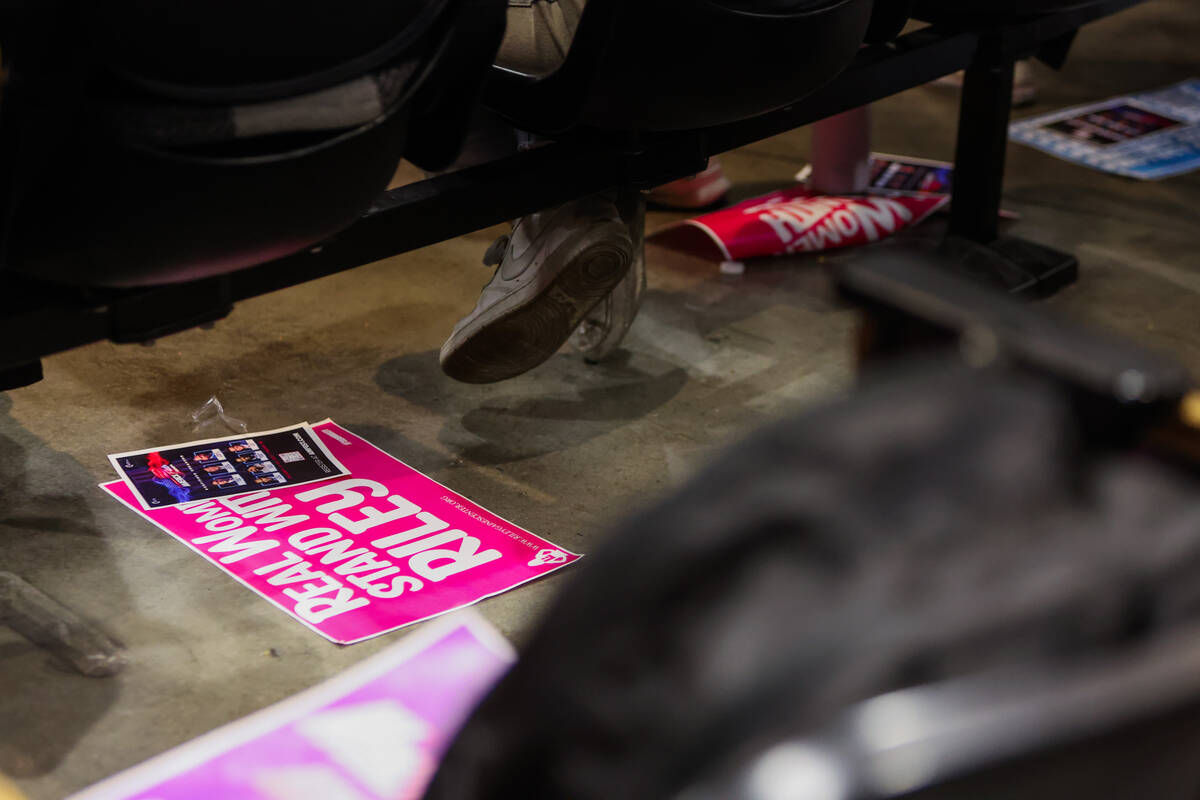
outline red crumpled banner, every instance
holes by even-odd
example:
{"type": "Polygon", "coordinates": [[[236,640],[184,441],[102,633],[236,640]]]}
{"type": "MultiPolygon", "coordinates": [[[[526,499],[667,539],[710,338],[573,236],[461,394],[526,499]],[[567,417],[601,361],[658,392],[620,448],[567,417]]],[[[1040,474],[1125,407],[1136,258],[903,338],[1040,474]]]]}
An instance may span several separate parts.
{"type": "Polygon", "coordinates": [[[949,202],[949,196],[829,196],[816,194],[800,185],[747,200],[734,206],[678,223],[654,234],[652,238],[669,246],[709,258],[730,261],[803,252],[814,252],[875,242],[920,222],[949,202]]]}

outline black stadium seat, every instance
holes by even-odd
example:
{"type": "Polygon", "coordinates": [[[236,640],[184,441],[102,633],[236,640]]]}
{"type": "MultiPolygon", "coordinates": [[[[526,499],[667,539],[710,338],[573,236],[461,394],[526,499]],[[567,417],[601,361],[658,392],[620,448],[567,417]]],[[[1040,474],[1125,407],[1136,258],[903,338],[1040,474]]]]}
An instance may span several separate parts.
{"type": "Polygon", "coordinates": [[[212,0],[202,3],[165,3],[154,0],[118,0],[84,6],[87,32],[97,59],[122,77],[161,96],[224,103],[276,99],[334,85],[379,68],[398,57],[413,53],[413,48],[451,6],[453,0],[307,0],[293,3],[286,0],[212,0]]]}
{"type": "Polygon", "coordinates": [[[930,21],[948,21],[990,24],[1017,19],[1030,18],[1045,14],[1083,7],[1093,4],[1095,0],[998,0],[916,0],[913,15],[919,19],[930,21]]]}
{"type": "Polygon", "coordinates": [[[552,74],[541,78],[498,67],[494,70],[486,92],[486,103],[521,128],[543,134],[556,134],[578,126],[620,131],[664,131],[697,128],[725,123],[771,111],[804,97],[842,71],[863,42],[872,11],[872,0],[589,0],[565,62],[552,74]]]}
{"type": "Polygon", "coordinates": [[[0,113],[5,189],[4,268],[55,282],[102,286],[129,286],[177,282],[233,271],[304,249],[357,220],[384,189],[403,154],[432,166],[452,158],[503,30],[503,4],[490,0],[414,0],[284,3],[273,0],[209,3],[164,3],[130,0],[78,9],[71,3],[5,8],[1,42],[10,73],[0,113]]]}

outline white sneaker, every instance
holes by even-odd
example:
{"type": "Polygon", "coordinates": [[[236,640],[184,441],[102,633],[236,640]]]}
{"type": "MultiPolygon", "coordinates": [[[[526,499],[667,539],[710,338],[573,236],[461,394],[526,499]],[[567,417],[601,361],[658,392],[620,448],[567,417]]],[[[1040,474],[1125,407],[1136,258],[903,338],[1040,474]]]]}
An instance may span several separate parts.
{"type": "Polygon", "coordinates": [[[600,363],[617,350],[638,313],[646,287],[645,253],[644,236],[646,197],[639,194],[628,224],[634,250],[633,263],[626,274],[613,290],[587,314],[570,339],[571,344],[589,363],[600,363]]]}
{"type": "Polygon", "coordinates": [[[628,230],[613,201],[599,194],[518,219],[506,243],[501,240],[489,250],[485,263],[494,264],[502,246],[503,252],[494,276],[484,288],[474,310],[457,324],[440,351],[440,365],[448,376],[468,383],[490,383],[514,377],[546,361],[564,344],[590,311],[613,290],[629,270],[633,255],[633,245],[628,230]]]}

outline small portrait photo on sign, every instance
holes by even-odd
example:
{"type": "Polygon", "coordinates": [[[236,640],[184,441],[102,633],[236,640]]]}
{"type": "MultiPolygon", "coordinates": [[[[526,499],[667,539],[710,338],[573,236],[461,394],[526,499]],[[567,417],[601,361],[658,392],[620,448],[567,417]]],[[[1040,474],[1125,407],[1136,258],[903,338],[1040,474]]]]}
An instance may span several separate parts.
{"type": "Polygon", "coordinates": [[[276,472],[267,474],[255,475],[252,478],[254,484],[267,487],[281,485],[287,483],[287,479],[282,475],[276,472]]]}
{"type": "Polygon", "coordinates": [[[243,476],[236,474],[232,474],[213,478],[209,484],[214,488],[218,488],[241,487],[246,486],[246,481],[243,476]]]}

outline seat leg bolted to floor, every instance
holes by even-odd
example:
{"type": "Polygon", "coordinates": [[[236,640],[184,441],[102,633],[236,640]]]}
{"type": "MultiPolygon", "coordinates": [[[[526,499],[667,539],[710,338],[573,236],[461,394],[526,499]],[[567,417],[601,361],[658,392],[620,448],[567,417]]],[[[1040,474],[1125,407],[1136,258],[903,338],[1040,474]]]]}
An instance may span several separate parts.
{"type": "Polygon", "coordinates": [[[957,262],[961,271],[1019,296],[1046,297],[1075,281],[1078,273],[1078,260],[1072,255],[1017,237],[999,235],[999,223],[1016,57],[998,42],[984,40],[964,75],[955,158],[954,194],[949,229],[942,249],[957,262]]]}

